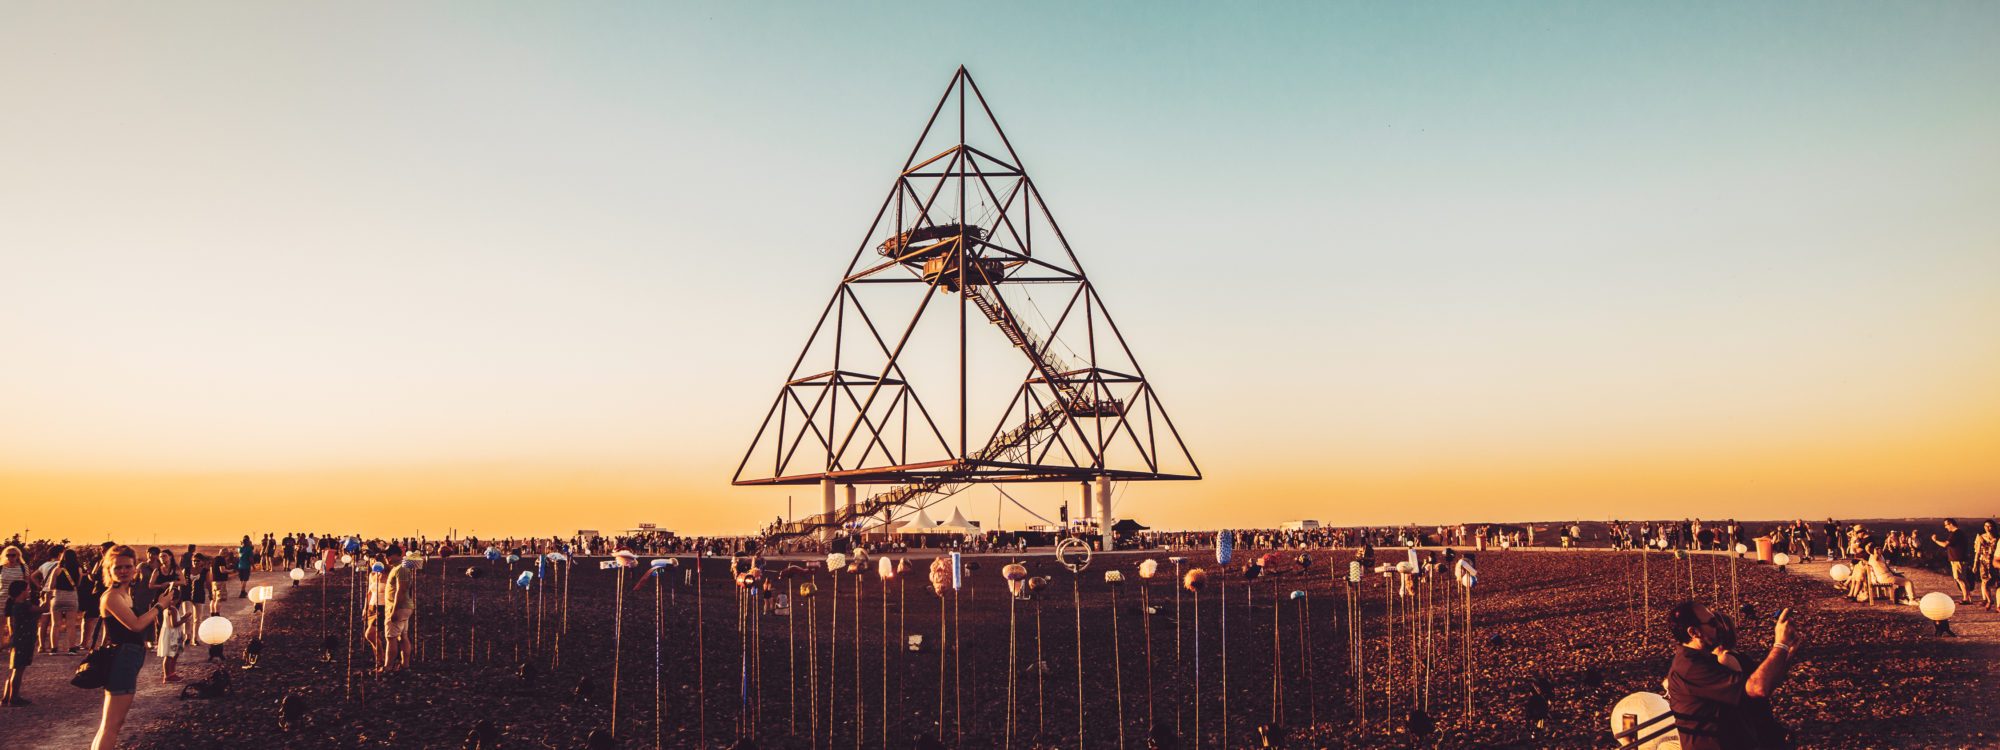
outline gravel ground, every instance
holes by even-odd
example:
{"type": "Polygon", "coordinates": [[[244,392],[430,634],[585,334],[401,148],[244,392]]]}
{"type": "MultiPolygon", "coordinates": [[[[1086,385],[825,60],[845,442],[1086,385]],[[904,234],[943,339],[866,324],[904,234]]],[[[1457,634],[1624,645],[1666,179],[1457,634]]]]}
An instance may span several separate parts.
{"type": "MultiPolygon", "coordinates": [[[[1205,746],[1370,747],[1609,747],[1609,707],[1629,692],[1658,690],[1672,651],[1659,617],[1665,603],[1690,594],[1727,603],[1732,598],[1727,557],[1647,555],[1643,592],[1638,552],[1491,551],[1479,554],[1480,581],[1471,598],[1471,713],[1467,715],[1464,592],[1443,578],[1419,586],[1418,602],[1397,602],[1392,636],[1382,579],[1371,576],[1360,589],[1366,719],[1350,667],[1348,588],[1331,574],[1345,574],[1350,552],[1316,552],[1302,572],[1292,552],[1254,581],[1242,572],[1255,553],[1241,550],[1225,573],[1206,551],[1184,553],[1212,573],[1200,600],[1200,683],[1195,683],[1195,604],[1183,591],[1177,609],[1164,552],[1160,575],[1143,588],[1158,614],[1142,616],[1136,553],[1100,556],[1078,580],[1046,554],[1021,559],[1048,587],[1014,606],[1015,725],[1008,733],[1009,601],[1000,569],[1010,558],[979,557],[957,596],[935,597],[924,577],[930,558],[911,558],[911,571],[886,589],[871,566],[863,576],[857,649],[853,574],[781,577],[796,561],[771,563],[774,592],[812,580],[819,592],[796,616],[755,615],[754,648],[746,650],[726,560],[707,560],[699,591],[679,573],[626,587],[622,633],[615,573],[589,560],[526,597],[505,583],[524,569],[463,558],[432,562],[421,576],[420,659],[408,674],[383,678],[347,672],[347,579],[338,575],[311,582],[273,610],[262,669],[236,672],[234,695],[213,701],[148,700],[171,711],[145,727],[138,747],[461,747],[483,730],[494,748],[581,748],[592,732],[611,732],[614,675],[618,690],[615,747],[726,747],[748,726],[760,747],[912,747],[941,733],[947,747],[1077,747],[1078,623],[1082,627],[1083,746],[1146,746],[1148,710],[1184,747],[1193,746],[1196,694],[1205,746]],[[1409,732],[1408,708],[1427,704],[1435,726],[1420,735],[1409,732]],[[940,652],[940,605],[950,621],[957,650],[940,652]],[[1114,591],[1102,575],[1115,567],[1129,579],[1114,591]],[[915,633],[925,636],[919,653],[896,647],[915,633]],[[290,696],[294,717],[282,730],[280,700],[290,696]],[[1228,692],[1221,689],[1226,608],[1228,692]],[[1532,721],[1538,691],[1547,702],[1546,719],[1532,721]],[[335,640],[333,661],[321,661],[320,645],[335,640]],[[1151,620],[1151,678],[1145,625],[1151,620]]],[[[1935,638],[1912,607],[1858,605],[1839,598],[1822,575],[1745,564],[1736,568],[1739,596],[1758,616],[1742,625],[1745,652],[1769,645],[1771,614],[1792,606],[1809,643],[1774,706],[1802,748],[1991,746],[1998,730],[1977,697],[1993,689],[1996,638],[1984,615],[1962,614],[1964,639],[1935,638]]]]}

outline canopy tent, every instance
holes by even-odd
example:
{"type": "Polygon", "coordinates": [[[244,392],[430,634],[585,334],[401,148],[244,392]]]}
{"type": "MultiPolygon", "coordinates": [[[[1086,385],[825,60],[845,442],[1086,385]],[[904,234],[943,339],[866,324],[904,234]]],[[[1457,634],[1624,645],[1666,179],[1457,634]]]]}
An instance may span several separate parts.
{"type": "Polygon", "coordinates": [[[885,522],[878,521],[872,525],[865,528],[863,532],[869,534],[876,534],[899,533],[910,525],[910,521],[894,520],[885,522]]]}
{"type": "Polygon", "coordinates": [[[980,533],[980,529],[966,520],[959,509],[955,508],[952,517],[947,521],[931,530],[936,533],[975,534],[980,533]]]}
{"type": "Polygon", "coordinates": [[[927,510],[919,509],[916,518],[895,529],[894,533],[906,534],[935,533],[936,522],[928,515],[927,510]]]}
{"type": "Polygon", "coordinates": [[[1122,519],[1113,524],[1112,531],[1119,534],[1131,534],[1151,528],[1140,524],[1134,520],[1129,519],[1122,519]]]}

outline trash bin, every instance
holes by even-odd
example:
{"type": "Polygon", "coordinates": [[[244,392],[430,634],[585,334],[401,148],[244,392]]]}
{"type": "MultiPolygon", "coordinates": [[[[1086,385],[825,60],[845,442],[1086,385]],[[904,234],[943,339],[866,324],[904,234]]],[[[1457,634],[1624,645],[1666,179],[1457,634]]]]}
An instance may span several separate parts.
{"type": "Polygon", "coordinates": [[[1765,563],[1773,563],[1774,549],[1774,540],[1767,536],[1754,538],[1757,561],[1765,563]]]}

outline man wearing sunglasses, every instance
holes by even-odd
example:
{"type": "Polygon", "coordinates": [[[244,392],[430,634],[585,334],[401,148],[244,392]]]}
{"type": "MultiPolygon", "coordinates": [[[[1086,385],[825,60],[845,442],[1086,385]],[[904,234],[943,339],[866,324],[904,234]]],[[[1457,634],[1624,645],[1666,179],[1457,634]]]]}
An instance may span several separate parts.
{"type": "Polygon", "coordinates": [[[1799,637],[1786,608],[1777,614],[1772,649],[1754,668],[1745,657],[1735,653],[1737,633],[1732,619],[1691,600],[1682,602],[1667,612],[1668,624],[1678,644],[1667,680],[1667,691],[1683,750],[1743,750],[1790,747],[1783,729],[1771,714],[1770,699],[1787,675],[1799,637]]]}

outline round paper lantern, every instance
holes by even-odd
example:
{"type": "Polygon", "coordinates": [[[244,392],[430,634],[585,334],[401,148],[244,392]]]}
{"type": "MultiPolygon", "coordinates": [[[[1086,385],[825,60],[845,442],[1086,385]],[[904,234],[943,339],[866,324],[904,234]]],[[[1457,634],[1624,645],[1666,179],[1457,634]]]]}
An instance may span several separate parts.
{"type": "Polygon", "coordinates": [[[264,603],[272,600],[274,593],[272,586],[258,586],[250,589],[248,593],[248,599],[254,603],[264,603]]]}
{"type": "Polygon", "coordinates": [[[1943,621],[1952,617],[1955,612],[1956,603],[1949,594],[1942,592],[1931,592],[1923,596],[1919,602],[1920,611],[1926,617],[1934,621],[1943,621]]]}
{"type": "Polygon", "coordinates": [[[1735,545],[1734,550],[1738,555],[1748,553],[1748,548],[1746,544],[1739,543],[1735,545]]]}
{"type": "Polygon", "coordinates": [[[305,579],[305,573],[303,569],[299,568],[293,568],[289,573],[290,580],[299,581],[305,579]]]}
{"type": "Polygon", "coordinates": [[[1786,553],[1781,552],[1774,555],[1773,560],[1774,564],[1780,567],[1788,565],[1792,560],[1790,556],[1786,553]]]}
{"type": "MultiPolygon", "coordinates": [[[[1610,730],[1614,735],[1627,730],[1628,726],[1633,727],[1646,726],[1638,730],[1636,737],[1649,734],[1672,722],[1668,721],[1648,725],[1644,725],[1648,721],[1671,711],[1668,701],[1658,693],[1638,692],[1621,699],[1613,708],[1610,715],[1610,730]]],[[[1668,738],[1677,738],[1677,732],[1667,731],[1660,736],[1635,746],[1634,750],[1663,750],[1661,743],[1668,738]]],[[[1622,737],[1628,743],[1633,737],[1622,737]]]]}
{"type": "Polygon", "coordinates": [[[1852,570],[1850,566],[1844,563],[1836,563],[1829,568],[1829,574],[1832,579],[1837,582],[1844,582],[1850,577],[1852,570]]]}
{"type": "Polygon", "coordinates": [[[1234,541],[1233,531],[1225,530],[1217,532],[1215,551],[1215,557],[1218,564],[1228,565],[1233,557],[1234,541]]]}
{"type": "Polygon", "coordinates": [[[343,548],[345,552],[352,553],[360,552],[362,546],[358,536],[351,536],[345,542],[343,548]]]}
{"type": "Polygon", "coordinates": [[[1150,558],[1141,562],[1138,567],[1138,574],[1143,579],[1151,579],[1157,575],[1158,567],[1158,561],[1150,558]]]}
{"type": "Polygon", "coordinates": [[[1306,593],[1301,590],[1294,590],[1290,592],[1289,597],[1293,600],[1302,600],[1306,598],[1306,593]]]}
{"type": "Polygon", "coordinates": [[[222,644],[228,641],[233,635],[233,623],[225,617],[217,616],[211,616],[200,623],[198,627],[197,636],[202,643],[213,646],[222,644]]]}
{"type": "Polygon", "coordinates": [[[847,556],[842,553],[835,552],[827,554],[826,561],[826,567],[831,572],[836,572],[846,567],[848,560],[847,556]]]}
{"type": "Polygon", "coordinates": [[[353,555],[347,554],[342,554],[339,559],[341,565],[346,566],[352,565],[354,561],[353,555]]]}
{"type": "Polygon", "coordinates": [[[326,564],[324,560],[314,560],[313,565],[315,572],[323,575],[326,571],[326,564]]]}
{"type": "Polygon", "coordinates": [[[619,568],[636,568],[638,565],[638,558],[635,552],[628,549],[621,549],[614,551],[613,556],[619,568]]]}

